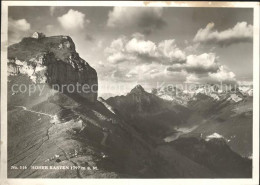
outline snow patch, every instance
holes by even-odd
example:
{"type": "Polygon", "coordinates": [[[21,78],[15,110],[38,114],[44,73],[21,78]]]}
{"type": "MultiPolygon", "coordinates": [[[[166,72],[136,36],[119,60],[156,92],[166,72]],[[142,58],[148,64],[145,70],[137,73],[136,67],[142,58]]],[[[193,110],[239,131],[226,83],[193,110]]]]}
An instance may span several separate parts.
{"type": "Polygon", "coordinates": [[[205,89],[203,88],[198,88],[195,92],[196,94],[200,93],[205,94],[205,89]]]}
{"type": "Polygon", "coordinates": [[[57,115],[56,115],[52,116],[52,117],[50,121],[51,123],[56,124],[60,123],[60,121],[57,115]]]}
{"type": "Polygon", "coordinates": [[[220,100],[219,96],[216,94],[212,94],[214,93],[208,95],[213,98],[215,100],[220,100]]]}
{"type": "Polygon", "coordinates": [[[207,136],[205,140],[208,141],[212,139],[218,139],[225,138],[223,136],[217,133],[213,133],[213,134],[207,136]]]}
{"type": "Polygon", "coordinates": [[[198,126],[194,126],[189,128],[185,127],[179,128],[175,128],[176,132],[171,135],[164,138],[164,142],[171,142],[179,138],[181,135],[189,133],[196,129],[198,126]]]}
{"type": "Polygon", "coordinates": [[[104,101],[103,98],[101,98],[101,97],[97,99],[112,113],[115,114],[114,110],[113,110],[112,106],[111,106],[104,101]]]}
{"type": "Polygon", "coordinates": [[[169,95],[163,94],[165,95],[158,96],[161,98],[165,100],[168,100],[171,101],[175,99],[169,95]]]}
{"type": "Polygon", "coordinates": [[[15,64],[20,65],[20,66],[25,64],[23,63],[25,62],[23,62],[19,60],[15,60],[15,64]]]}
{"type": "Polygon", "coordinates": [[[247,92],[249,96],[253,96],[253,89],[249,89],[247,92]]]}
{"type": "Polygon", "coordinates": [[[84,123],[83,122],[81,119],[77,122],[80,124],[84,123]]]}
{"type": "Polygon", "coordinates": [[[249,86],[250,85],[246,85],[244,86],[240,86],[239,89],[244,95],[253,96],[253,90],[251,85],[249,86]]]}
{"type": "Polygon", "coordinates": [[[232,100],[236,102],[242,101],[242,97],[241,99],[238,95],[234,94],[231,94],[229,98],[227,99],[228,101],[232,100]]]}

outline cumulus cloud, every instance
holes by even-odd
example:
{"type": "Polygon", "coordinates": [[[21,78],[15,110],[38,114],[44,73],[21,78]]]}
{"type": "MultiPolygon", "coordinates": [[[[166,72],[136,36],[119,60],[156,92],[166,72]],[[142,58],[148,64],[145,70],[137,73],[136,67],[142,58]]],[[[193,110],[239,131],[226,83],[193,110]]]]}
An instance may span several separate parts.
{"type": "Polygon", "coordinates": [[[176,64],[172,65],[167,68],[167,71],[172,72],[183,72],[183,71],[187,73],[186,80],[185,82],[190,83],[211,83],[220,82],[229,83],[233,83],[236,81],[234,73],[230,71],[225,67],[218,62],[218,57],[213,53],[202,53],[204,54],[196,55],[191,55],[187,56],[186,63],[182,64],[176,64]]]}
{"type": "Polygon", "coordinates": [[[226,67],[222,66],[220,66],[220,67],[216,73],[209,73],[209,77],[210,77],[215,80],[221,82],[232,82],[236,81],[235,76],[235,74],[227,69],[226,67]]]}
{"type": "Polygon", "coordinates": [[[154,29],[159,29],[163,27],[166,24],[164,20],[162,15],[163,13],[163,9],[159,7],[145,7],[141,8],[129,7],[114,7],[114,9],[113,10],[109,12],[107,24],[108,27],[133,27],[141,29],[142,32],[146,34],[150,34],[154,29]]]}
{"type": "Polygon", "coordinates": [[[113,41],[112,42],[109,47],[105,50],[108,55],[108,61],[112,63],[116,63],[129,61],[141,63],[149,63],[154,62],[168,64],[180,63],[184,63],[186,58],[185,53],[180,49],[177,46],[174,39],[170,40],[165,40],[157,44],[149,40],[145,40],[144,34],[137,33],[132,35],[132,38],[128,38],[123,36],[113,41]]]}
{"type": "Polygon", "coordinates": [[[151,57],[155,55],[156,45],[151,41],[146,41],[142,39],[141,39],[140,35],[136,38],[133,34],[133,38],[128,38],[124,36],[121,36],[120,38],[113,40],[109,47],[106,48],[105,51],[108,55],[108,61],[112,63],[129,62],[127,61],[138,62],[149,62],[144,59],[145,58],[151,57]]]}
{"type": "Polygon", "coordinates": [[[205,54],[197,55],[190,55],[187,57],[187,61],[184,67],[187,72],[196,73],[200,73],[215,72],[218,70],[219,66],[217,62],[217,58],[215,54],[213,53],[203,53],[205,54]]]}
{"type": "Polygon", "coordinates": [[[30,31],[31,27],[30,23],[25,19],[21,19],[15,20],[11,18],[9,18],[8,21],[8,40],[9,44],[12,44],[19,41],[24,37],[28,35],[28,31],[30,31]]]}
{"type": "Polygon", "coordinates": [[[119,37],[119,38],[112,41],[109,48],[108,46],[105,51],[108,53],[122,52],[124,49],[124,48],[126,41],[126,37],[123,36],[119,37]]]}
{"type": "Polygon", "coordinates": [[[186,52],[191,54],[195,54],[199,52],[198,51],[201,45],[200,43],[186,43],[188,44],[184,43],[187,45],[184,50],[186,52]]]}
{"type": "Polygon", "coordinates": [[[155,83],[161,81],[166,81],[170,82],[173,78],[177,81],[184,81],[186,77],[186,71],[170,71],[167,69],[169,65],[178,64],[182,64],[184,55],[178,53],[179,48],[177,46],[174,40],[168,40],[157,43],[145,39],[144,35],[136,33],[129,37],[122,36],[112,41],[109,47],[104,50],[107,54],[107,66],[112,65],[114,69],[116,63],[116,70],[110,71],[110,76],[107,77],[116,80],[131,82],[136,82],[155,83]],[[177,62],[181,61],[181,63],[177,62]]]}
{"type": "Polygon", "coordinates": [[[147,55],[152,56],[154,55],[157,48],[156,47],[155,43],[154,43],[151,41],[147,40],[147,41],[136,38],[134,38],[127,42],[127,43],[125,47],[126,51],[130,53],[133,53],[143,55],[147,55]]]}
{"type": "Polygon", "coordinates": [[[202,53],[204,54],[196,55],[188,55],[186,58],[185,63],[180,63],[174,64],[168,67],[167,70],[170,71],[185,71],[189,73],[198,74],[205,74],[209,72],[217,72],[219,68],[220,64],[217,61],[218,57],[213,53],[202,53]]]}
{"type": "Polygon", "coordinates": [[[68,12],[60,17],[58,17],[58,20],[62,27],[63,28],[68,31],[82,31],[80,30],[84,29],[85,25],[90,22],[89,20],[85,19],[85,14],[76,10],[70,9],[68,12]]]}
{"type": "Polygon", "coordinates": [[[234,27],[220,32],[216,30],[214,30],[214,23],[209,23],[205,28],[199,29],[193,40],[196,42],[198,42],[206,44],[215,44],[219,45],[223,47],[228,46],[235,43],[244,42],[251,42],[253,37],[253,26],[249,24],[246,23],[248,22],[238,22],[234,27]]]}
{"type": "Polygon", "coordinates": [[[118,53],[113,53],[112,55],[108,56],[107,60],[111,63],[118,63],[123,62],[129,59],[126,55],[120,52],[116,52],[118,53]]]}
{"type": "Polygon", "coordinates": [[[149,83],[159,82],[161,81],[170,82],[174,81],[180,83],[186,82],[191,83],[213,83],[223,81],[221,82],[233,83],[236,81],[234,73],[228,70],[227,68],[220,64],[218,56],[214,53],[191,54],[187,55],[184,50],[180,49],[177,45],[174,39],[164,40],[157,43],[150,40],[146,40],[144,35],[140,34],[135,34],[130,37],[122,36],[112,41],[109,47],[105,49],[107,56],[108,65],[116,65],[117,69],[111,72],[110,74],[113,79],[124,81],[141,81],[149,83]]]}
{"type": "Polygon", "coordinates": [[[159,43],[158,48],[159,52],[161,52],[161,56],[164,56],[165,58],[170,60],[170,62],[175,63],[181,63],[185,62],[186,58],[185,52],[178,48],[176,44],[174,39],[170,39],[172,40],[165,40],[159,43]]]}
{"type": "Polygon", "coordinates": [[[220,83],[229,84],[233,84],[237,83],[235,76],[235,74],[227,69],[225,66],[220,66],[217,72],[210,72],[206,74],[202,74],[188,73],[187,77],[185,82],[188,83],[220,83]]]}

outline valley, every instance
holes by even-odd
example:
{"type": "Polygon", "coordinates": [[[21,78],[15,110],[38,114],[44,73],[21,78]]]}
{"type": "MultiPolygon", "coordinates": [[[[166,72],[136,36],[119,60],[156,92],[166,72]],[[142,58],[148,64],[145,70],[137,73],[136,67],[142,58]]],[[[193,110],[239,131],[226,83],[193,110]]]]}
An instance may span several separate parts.
{"type": "Polygon", "coordinates": [[[13,178],[167,178],[250,178],[252,174],[252,160],[248,158],[252,153],[252,95],[239,92],[235,93],[231,92],[206,94],[200,90],[195,93],[185,93],[178,90],[181,96],[177,98],[171,94],[165,92],[155,93],[149,93],[139,84],[125,95],[106,98],[98,97],[98,91],[84,92],[63,92],[53,88],[52,84],[64,85],[81,83],[95,86],[95,90],[98,90],[97,72],[87,62],[80,58],[70,37],[66,36],[55,36],[38,39],[34,38],[25,38],[20,42],[9,47],[8,80],[8,177],[13,178]],[[13,85],[23,85],[36,84],[40,86],[29,95],[23,92],[13,92],[13,85]]]}

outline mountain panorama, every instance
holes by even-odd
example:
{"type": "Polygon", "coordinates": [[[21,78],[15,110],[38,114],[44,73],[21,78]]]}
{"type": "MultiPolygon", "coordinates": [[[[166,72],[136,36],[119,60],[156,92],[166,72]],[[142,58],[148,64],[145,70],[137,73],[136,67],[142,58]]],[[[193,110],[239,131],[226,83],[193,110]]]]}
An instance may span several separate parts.
{"type": "Polygon", "coordinates": [[[167,88],[154,89],[150,94],[141,85],[135,86],[128,94],[105,99],[98,96],[98,74],[77,52],[73,40],[68,36],[55,36],[47,37],[43,34],[36,32],[31,37],[23,38],[21,42],[8,46],[8,178],[15,178],[128,178],[252,178],[252,87],[242,87],[224,92],[212,87],[210,92],[206,91],[204,86],[196,87],[188,92],[177,88],[167,88]],[[24,166],[21,170],[17,169],[24,166]]]}

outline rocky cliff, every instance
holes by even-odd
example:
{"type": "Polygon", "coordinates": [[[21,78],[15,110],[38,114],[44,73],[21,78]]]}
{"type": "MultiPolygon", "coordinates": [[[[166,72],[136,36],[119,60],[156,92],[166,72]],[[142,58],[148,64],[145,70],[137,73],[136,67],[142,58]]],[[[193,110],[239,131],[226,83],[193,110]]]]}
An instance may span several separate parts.
{"type": "Polygon", "coordinates": [[[64,92],[76,93],[92,102],[96,100],[97,98],[98,83],[96,71],[84,60],[79,55],[75,49],[75,45],[71,38],[67,36],[51,36],[53,37],[33,38],[31,37],[25,38],[19,43],[12,45],[8,47],[8,74],[11,75],[25,74],[29,76],[33,83],[46,83],[64,92]]]}

